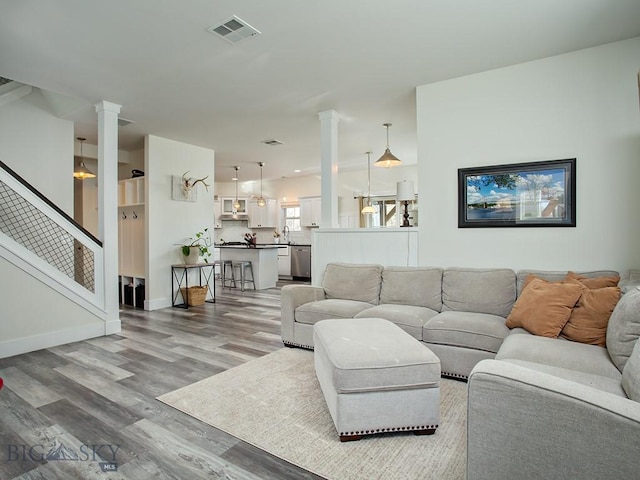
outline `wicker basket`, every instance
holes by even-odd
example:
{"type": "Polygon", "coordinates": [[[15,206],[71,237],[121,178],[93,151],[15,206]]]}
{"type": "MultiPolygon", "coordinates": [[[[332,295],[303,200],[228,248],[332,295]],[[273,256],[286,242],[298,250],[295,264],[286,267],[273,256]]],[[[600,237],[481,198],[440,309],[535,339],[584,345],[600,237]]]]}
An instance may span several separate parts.
{"type": "Polygon", "coordinates": [[[183,298],[185,302],[190,306],[195,306],[204,304],[206,299],[208,288],[207,286],[193,286],[188,288],[181,287],[180,290],[183,298]]]}

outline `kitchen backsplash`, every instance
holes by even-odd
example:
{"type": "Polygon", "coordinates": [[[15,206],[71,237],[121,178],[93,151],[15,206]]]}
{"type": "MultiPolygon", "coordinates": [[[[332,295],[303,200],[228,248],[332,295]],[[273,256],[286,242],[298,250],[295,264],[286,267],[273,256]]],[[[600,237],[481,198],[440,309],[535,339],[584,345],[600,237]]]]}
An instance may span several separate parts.
{"type": "MultiPolygon", "coordinates": [[[[213,238],[215,243],[220,243],[224,240],[226,242],[242,242],[246,233],[250,232],[256,234],[257,242],[263,244],[274,243],[273,229],[248,229],[248,221],[237,221],[239,220],[226,221],[222,220],[222,228],[214,229],[214,233],[213,238]]],[[[289,240],[291,243],[304,244],[311,244],[311,228],[304,228],[299,232],[289,232],[289,240]]],[[[282,232],[280,232],[282,242],[282,232]]]]}

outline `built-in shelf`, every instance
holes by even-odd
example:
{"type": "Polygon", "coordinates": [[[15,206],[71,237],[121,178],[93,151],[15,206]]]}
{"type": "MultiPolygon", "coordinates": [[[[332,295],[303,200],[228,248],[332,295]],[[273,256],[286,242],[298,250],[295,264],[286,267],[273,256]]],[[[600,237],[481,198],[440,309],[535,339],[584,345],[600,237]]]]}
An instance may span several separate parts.
{"type": "Polygon", "coordinates": [[[145,204],[145,191],[144,176],[118,181],[118,207],[141,205],[145,204]]]}

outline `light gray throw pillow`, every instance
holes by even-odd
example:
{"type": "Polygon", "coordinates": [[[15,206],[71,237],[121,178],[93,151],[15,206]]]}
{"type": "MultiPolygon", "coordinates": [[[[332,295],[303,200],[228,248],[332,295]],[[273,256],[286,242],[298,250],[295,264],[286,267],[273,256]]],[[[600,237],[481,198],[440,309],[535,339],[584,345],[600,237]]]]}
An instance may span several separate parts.
{"type": "Polygon", "coordinates": [[[631,354],[637,339],[640,337],[640,289],[636,289],[624,294],[616,306],[609,320],[606,338],[606,344],[608,352],[612,360],[619,370],[623,372],[625,365],[631,354]]]}
{"type": "Polygon", "coordinates": [[[633,351],[624,368],[622,375],[622,387],[629,398],[635,401],[640,401],[640,342],[636,340],[633,351]]]}

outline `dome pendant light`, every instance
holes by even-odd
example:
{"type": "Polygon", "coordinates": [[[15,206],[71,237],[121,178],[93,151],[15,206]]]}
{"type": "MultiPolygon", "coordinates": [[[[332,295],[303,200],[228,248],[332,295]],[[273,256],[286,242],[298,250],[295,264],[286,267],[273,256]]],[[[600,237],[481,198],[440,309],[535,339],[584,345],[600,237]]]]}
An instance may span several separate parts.
{"type": "Polygon", "coordinates": [[[362,208],[361,213],[364,214],[372,214],[376,213],[376,208],[372,206],[371,201],[371,197],[370,164],[370,156],[372,152],[366,152],[367,156],[367,160],[368,182],[368,190],[367,205],[362,208]]]}
{"type": "Polygon", "coordinates": [[[389,127],[393,125],[390,123],[386,123],[382,125],[387,128],[387,145],[385,151],[381,157],[374,163],[375,166],[388,168],[400,165],[401,161],[391,153],[389,146],[389,127]]]}
{"type": "Polygon", "coordinates": [[[239,176],[238,172],[239,168],[240,167],[236,166],[234,167],[236,172],[235,179],[236,184],[235,187],[235,200],[232,205],[235,214],[240,208],[240,204],[238,198],[238,184],[239,176]]]}
{"type": "Polygon", "coordinates": [[[257,205],[258,207],[262,207],[266,206],[266,202],[262,192],[263,182],[263,170],[264,162],[259,162],[260,170],[260,195],[257,201],[257,205]]]}
{"type": "Polygon", "coordinates": [[[83,143],[87,139],[83,137],[77,137],[77,139],[80,143],[81,152],[80,157],[80,163],[74,170],[73,174],[74,178],[79,178],[77,179],[83,180],[89,178],[94,178],[97,176],[89,170],[84,164],[83,149],[83,143]]]}

